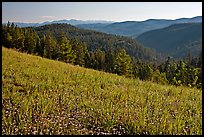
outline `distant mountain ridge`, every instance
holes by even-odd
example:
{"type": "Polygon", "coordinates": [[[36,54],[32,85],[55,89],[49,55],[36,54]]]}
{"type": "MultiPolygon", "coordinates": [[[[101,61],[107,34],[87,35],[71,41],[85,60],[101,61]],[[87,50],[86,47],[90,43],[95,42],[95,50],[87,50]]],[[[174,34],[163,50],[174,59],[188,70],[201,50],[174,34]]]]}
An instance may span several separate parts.
{"type": "Polygon", "coordinates": [[[46,25],[53,24],[64,23],[72,25],[87,24],[93,24],[100,23],[107,24],[114,23],[113,21],[97,20],[85,20],[87,21],[72,19],[68,20],[64,19],[65,20],[50,21],[51,22],[46,21],[48,22],[38,23],[28,23],[18,22],[14,22],[14,24],[15,24],[19,27],[36,27],[46,25]]]}
{"type": "Polygon", "coordinates": [[[163,28],[169,26],[173,24],[180,23],[187,23],[198,22],[202,22],[202,16],[195,16],[197,17],[187,18],[181,18],[173,20],[165,19],[150,19],[143,21],[131,21],[117,22],[101,20],[89,20],[85,21],[73,19],[67,20],[66,19],[62,20],[53,21],[49,22],[37,23],[27,23],[13,22],[19,27],[36,27],[51,24],[64,23],[76,26],[76,27],[85,29],[89,29],[93,30],[110,34],[112,34],[124,36],[128,36],[134,38],[135,38],[141,34],[143,33],[151,30],[163,28]]]}
{"type": "Polygon", "coordinates": [[[182,23],[193,23],[202,22],[202,16],[196,16],[198,17],[188,18],[181,18],[173,20],[161,19],[150,19],[143,21],[133,21],[117,22],[109,24],[103,25],[105,24],[82,24],[76,25],[77,27],[86,29],[90,29],[94,30],[111,34],[121,35],[123,36],[127,36],[135,38],[141,34],[148,31],[163,28],[169,26],[173,24],[182,23]]]}
{"type": "Polygon", "coordinates": [[[195,56],[197,56],[201,53],[202,49],[202,23],[181,23],[177,24],[174,24],[168,27],[167,27],[160,29],[149,31],[142,34],[137,37],[136,40],[141,43],[147,47],[155,49],[157,52],[161,52],[162,53],[167,54],[176,58],[181,57],[185,57],[189,53],[190,53],[195,56]]]}

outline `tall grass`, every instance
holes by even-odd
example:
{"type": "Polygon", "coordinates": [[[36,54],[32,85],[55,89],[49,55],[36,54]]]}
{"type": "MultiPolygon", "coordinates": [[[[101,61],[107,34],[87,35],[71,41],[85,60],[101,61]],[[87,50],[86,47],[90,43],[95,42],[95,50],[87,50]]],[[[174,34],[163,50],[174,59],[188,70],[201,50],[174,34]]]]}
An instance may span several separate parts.
{"type": "Polygon", "coordinates": [[[158,135],[156,134],[185,135],[202,134],[202,91],[200,90],[191,88],[160,85],[150,82],[145,82],[135,79],[130,79],[112,74],[97,71],[59,62],[17,52],[10,49],[2,48],[2,127],[2,134],[91,134],[143,134],[158,135]]]}

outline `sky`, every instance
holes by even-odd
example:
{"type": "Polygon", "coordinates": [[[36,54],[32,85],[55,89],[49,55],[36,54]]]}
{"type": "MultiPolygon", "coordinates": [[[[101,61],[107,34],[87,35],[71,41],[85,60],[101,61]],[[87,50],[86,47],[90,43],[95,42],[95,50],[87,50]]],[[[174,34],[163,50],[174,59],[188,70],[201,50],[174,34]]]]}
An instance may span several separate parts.
{"type": "Polygon", "coordinates": [[[202,2],[2,2],[2,22],[5,23],[9,21],[12,22],[38,23],[40,23],[47,21],[61,20],[65,19],[70,20],[68,19],[87,20],[103,20],[119,22],[124,21],[143,21],[149,19],[166,19],[189,18],[197,16],[202,16],[202,2]]]}

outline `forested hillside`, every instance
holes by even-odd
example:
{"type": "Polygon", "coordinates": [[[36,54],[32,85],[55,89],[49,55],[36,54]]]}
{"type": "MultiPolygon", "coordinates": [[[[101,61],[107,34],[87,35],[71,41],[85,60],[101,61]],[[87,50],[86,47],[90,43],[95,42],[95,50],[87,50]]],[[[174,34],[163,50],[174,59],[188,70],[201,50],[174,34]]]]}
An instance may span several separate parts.
{"type": "Polygon", "coordinates": [[[103,33],[90,30],[80,29],[76,27],[66,24],[50,24],[52,25],[48,25],[37,27],[33,27],[32,30],[33,28],[40,37],[41,37],[47,33],[49,32],[55,37],[57,41],[59,41],[59,37],[62,32],[64,33],[66,37],[70,40],[74,38],[78,40],[78,42],[82,42],[86,43],[86,45],[89,51],[93,51],[97,49],[97,48],[103,51],[107,51],[109,46],[109,48],[113,48],[114,51],[118,48],[123,48],[128,54],[137,59],[140,59],[144,61],[163,61],[164,59],[164,55],[158,54],[152,50],[148,48],[146,48],[133,39],[127,37],[114,35],[103,33]]]}
{"type": "Polygon", "coordinates": [[[202,50],[202,23],[184,23],[182,24],[175,24],[165,28],[146,32],[137,37],[136,39],[147,47],[155,49],[158,52],[164,53],[174,57],[177,58],[185,57],[190,53],[194,56],[199,56],[199,55],[202,50]]]}

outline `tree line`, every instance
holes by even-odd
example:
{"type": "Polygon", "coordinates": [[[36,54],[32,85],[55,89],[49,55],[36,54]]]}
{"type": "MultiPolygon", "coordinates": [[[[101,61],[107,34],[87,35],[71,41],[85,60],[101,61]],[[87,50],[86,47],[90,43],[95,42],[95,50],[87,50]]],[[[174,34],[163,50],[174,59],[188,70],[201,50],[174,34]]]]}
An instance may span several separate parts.
{"type": "Polygon", "coordinates": [[[115,48],[111,45],[108,45],[106,49],[97,48],[93,50],[88,50],[86,42],[79,42],[77,38],[70,38],[62,31],[57,37],[52,35],[51,31],[46,32],[46,34],[42,35],[38,35],[34,29],[30,28],[20,28],[13,24],[9,22],[6,24],[2,24],[2,46],[9,48],[14,48],[19,51],[37,55],[45,58],[62,61],[69,64],[78,65],[84,67],[117,74],[132,78],[138,78],[141,80],[147,80],[155,82],[162,84],[182,85],[192,87],[202,88],[202,54],[198,57],[192,57],[191,54],[184,60],[176,61],[173,60],[169,57],[165,62],[158,65],[157,63],[148,63],[127,54],[125,49],[121,48],[115,48]]]}

